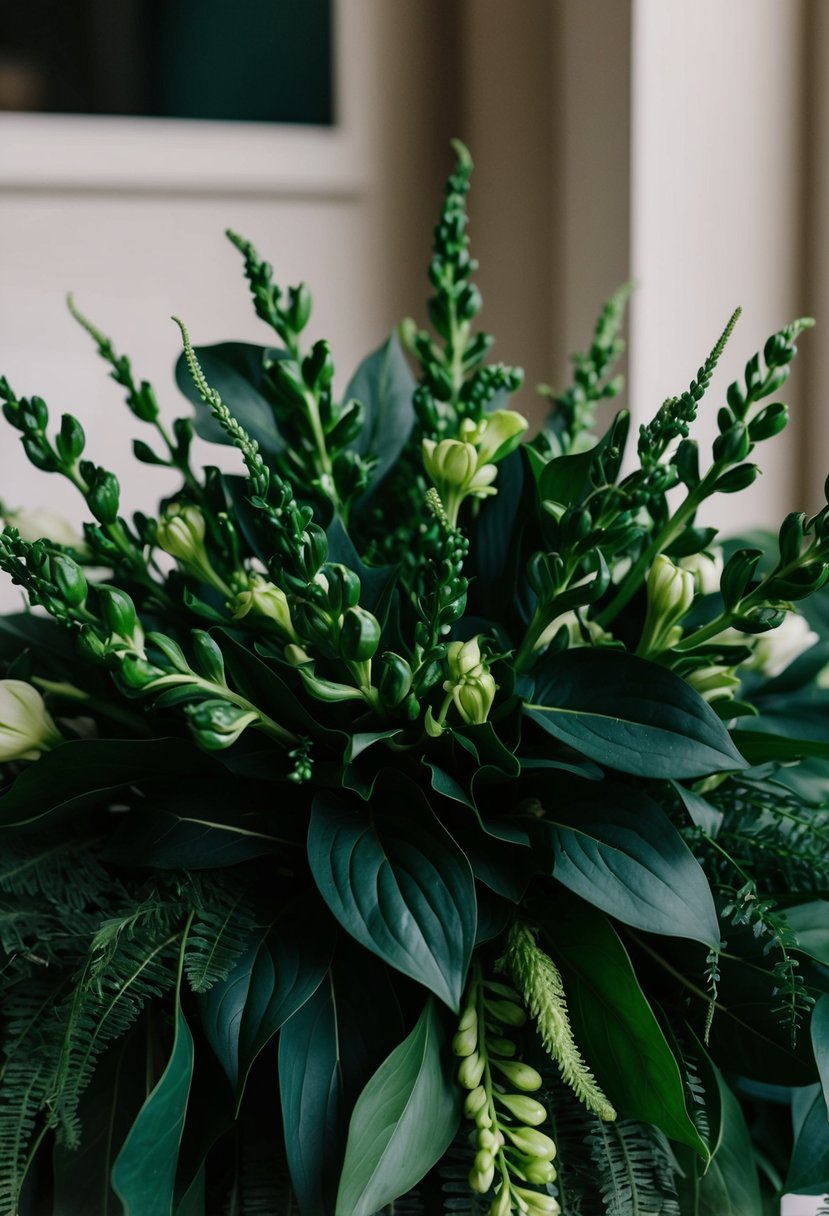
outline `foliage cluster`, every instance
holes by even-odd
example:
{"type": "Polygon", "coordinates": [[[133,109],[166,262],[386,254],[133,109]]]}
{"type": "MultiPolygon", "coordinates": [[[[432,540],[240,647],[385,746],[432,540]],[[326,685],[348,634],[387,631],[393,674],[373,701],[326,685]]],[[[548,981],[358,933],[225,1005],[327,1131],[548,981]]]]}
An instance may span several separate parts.
{"type": "Polygon", "coordinates": [[[829,509],[786,517],[777,536],[724,544],[696,519],[705,500],[738,492],[756,480],[755,450],[785,427],[788,411],[778,399],[806,319],[776,332],[725,393],[710,453],[690,433],[737,313],[685,391],[665,402],[636,438],[634,465],[624,464],[630,417],[621,409],[598,437],[598,405],[618,395],[624,289],[608,303],[567,389],[545,389],[550,417],[534,439],[509,403],[522,374],[490,360],[466,228],[471,159],[459,144],[429,263],[431,331],[407,322],[338,391],[329,344],[305,339],[313,305],[306,285],[283,289],[248,240],[229,232],[271,344],[185,345],[176,376],[193,409],[168,426],[152,387],[70,301],[147,435],[132,445],[137,460],[170,469],[172,490],[155,514],[122,514],[118,477],[91,457],[81,422],[0,381],[4,414],[34,467],[73,482],[90,516],[80,536],[6,506],[0,563],[36,610],[0,619],[0,937],[3,950],[0,1213],[125,1216],[454,1214],[765,1216],[782,1190],[829,1191],[829,608],[829,509]],[[192,466],[193,434],[238,450],[239,473],[192,466]]]}

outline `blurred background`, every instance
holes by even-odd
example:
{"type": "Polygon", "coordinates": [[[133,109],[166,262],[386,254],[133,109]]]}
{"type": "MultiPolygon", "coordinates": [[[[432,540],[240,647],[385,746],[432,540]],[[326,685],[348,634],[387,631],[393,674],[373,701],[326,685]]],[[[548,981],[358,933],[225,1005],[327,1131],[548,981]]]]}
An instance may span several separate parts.
{"type": "MultiPolygon", "coordinates": [[[[119,472],[127,509],[149,504],[170,485],[164,472],[133,463],[129,440],[141,430],[62,302],[67,290],[155,385],[168,418],[183,410],[170,373],[180,344],[170,314],[184,317],[198,345],[225,339],[269,340],[250,307],[237,253],[222,236],[228,225],[248,236],[273,263],[280,283],[309,282],[317,303],[309,334],[332,339],[341,382],[403,315],[424,319],[430,237],[451,157],[448,140],[460,134],[475,156],[471,230],[485,302],[483,324],[498,336],[495,357],[527,368],[521,408],[540,418],[536,382],[563,384],[569,352],[585,348],[601,301],[621,282],[636,279],[629,334],[627,399],[638,422],[686,387],[737,303],[745,309],[705,408],[702,429],[712,432],[718,397],[771,332],[802,313],[816,314],[820,328],[804,336],[798,367],[784,395],[794,410],[790,431],[763,451],[765,474],[749,493],[720,502],[720,520],[729,530],[773,522],[794,506],[816,509],[829,459],[823,385],[829,383],[829,240],[823,220],[829,201],[829,5],[816,0],[483,0],[244,0],[28,0],[0,11],[0,367],[19,394],[42,394],[57,420],[64,409],[78,413],[91,436],[89,455],[119,472]]],[[[46,505],[80,521],[71,488],[27,466],[14,431],[0,437],[0,499],[9,506],[46,505]]]]}

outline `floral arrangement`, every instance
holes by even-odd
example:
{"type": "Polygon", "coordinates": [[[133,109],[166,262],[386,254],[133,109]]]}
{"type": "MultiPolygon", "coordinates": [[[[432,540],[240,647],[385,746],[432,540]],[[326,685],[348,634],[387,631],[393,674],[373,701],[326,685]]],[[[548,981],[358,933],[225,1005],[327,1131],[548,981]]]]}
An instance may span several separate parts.
{"type": "Polygon", "coordinates": [[[522,373],[489,360],[466,228],[471,159],[458,144],[429,263],[431,332],[406,321],[338,394],[329,344],[305,341],[312,301],[305,285],[282,290],[251,244],[233,233],[258,316],[275,333],[274,345],[192,346],[185,327],[178,381],[194,408],[167,427],[153,389],[69,300],[147,435],[132,445],[137,460],[171,470],[171,492],[154,515],[121,516],[116,474],[94,462],[80,421],[0,382],[4,414],[34,467],[72,481],[91,516],[80,537],[58,522],[6,506],[0,564],[35,609],[0,619],[0,938],[3,948],[0,1209],[3,1213],[362,1216],[385,1213],[763,1215],[783,1189],[818,1194],[829,1188],[829,812],[829,611],[820,590],[829,576],[829,509],[786,517],[777,536],[725,542],[695,521],[700,504],[753,483],[755,449],[787,425],[778,397],[807,319],[776,332],[725,393],[710,455],[689,434],[737,313],[689,385],[631,439],[625,410],[597,437],[597,405],[615,395],[625,290],[610,299],[566,390],[543,389],[550,415],[535,438],[509,402],[522,373]],[[238,449],[239,473],[192,467],[193,433],[238,449]]]}

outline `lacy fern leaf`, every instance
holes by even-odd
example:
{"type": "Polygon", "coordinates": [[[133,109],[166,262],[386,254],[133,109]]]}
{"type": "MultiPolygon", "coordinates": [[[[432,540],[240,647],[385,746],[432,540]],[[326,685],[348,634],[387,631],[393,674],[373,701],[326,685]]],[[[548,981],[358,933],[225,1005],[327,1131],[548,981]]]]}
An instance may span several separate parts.
{"type": "Polygon", "coordinates": [[[598,1180],[605,1216],[681,1216],[674,1183],[676,1166],[665,1136],[655,1128],[629,1120],[623,1120],[609,1126],[596,1119],[588,1141],[598,1180]]]}

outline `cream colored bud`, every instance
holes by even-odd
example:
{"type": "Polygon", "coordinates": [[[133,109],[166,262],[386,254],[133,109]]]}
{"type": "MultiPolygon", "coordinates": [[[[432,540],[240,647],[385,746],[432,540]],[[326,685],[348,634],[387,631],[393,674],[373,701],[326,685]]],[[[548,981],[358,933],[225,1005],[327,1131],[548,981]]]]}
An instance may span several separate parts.
{"type": "Polygon", "coordinates": [[[664,554],[659,554],[653,562],[647,578],[647,588],[649,604],[653,603],[654,609],[662,619],[669,617],[672,621],[678,619],[686,613],[693,602],[695,589],[695,579],[693,573],[676,565],[664,554]]]}
{"type": "Polygon", "coordinates": [[[522,436],[529,426],[528,421],[517,412],[508,410],[496,410],[482,419],[481,434],[476,444],[480,463],[494,463],[501,460],[519,445],[522,436]]]}
{"type": "Polygon", "coordinates": [[[548,1114],[546,1109],[541,1103],[525,1094],[517,1094],[506,1093],[497,1095],[498,1101],[503,1105],[524,1124],[535,1127],[541,1125],[547,1120],[548,1114]]]}
{"type": "Polygon", "coordinates": [[[684,570],[693,574],[697,592],[703,595],[711,594],[719,590],[721,577],[724,566],[723,552],[721,548],[716,547],[708,551],[695,554],[687,557],[681,558],[679,564],[684,570]]]}
{"type": "Polygon", "coordinates": [[[455,1035],[452,1042],[452,1049],[454,1054],[462,1057],[466,1057],[472,1054],[477,1048],[478,1038],[477,1027],[471,1027],[465,1030],[459,1030],[455,1035]]]}
{"type": "Polygon", "coordinates": [[[482,658],[477,636],[466,642],[455,641],[449,644],[447,648],[447,665],[450,678],[453,682],[461,680],[471,673],[482,664],[482,658]]]}
{"type": "Polygon", "coordinates": [[[425,470],[439,491],[448,489],[465,490],[478,468],[478,454],[476,448],[471,444],[452,439],[445,439],[437,442],[425,438],[422,442],[422,451],[425,470]]]}
{"type": "Polygon", "coordinates": [[[0,680],[0,763],[21,760],[35,760],[44,752],[62,741],[62,737],[46,708],[42,696],[31,684],[15,679],[0,680]]]}
{"type": "Polygon", "coordinates": [[[514,1128],[504,1127],[505,1133],[515,1146],[523,1153],[530,1157],[545,1160],[553,1160],[556,1154],[556,1145],[550,1137],[532,1127],[524,1127],[514,1128]]]}
{"type": "Polygon", "coordinates": [[[491,1155],[487,1154],[491,1163],[485,1169],[481,1169],[473,1165],[473,1167],[468,1176],[468,1183],[471,1190],[479,1194],[486,1194],[491,1188],[494,1178],[494,1164],[492,1161],[491,1155]]]}
{"type": "Polygon", "coordinates": [[[556,1199],[551,1196],[516,1186],[515,1191],[526,1204],[526,1216],[557,1216],[562,1211],[556,1199]]]}
{"type": "Polygon", "coordinates": [[[502,1182],[489,1209],[489,1216],[509,1216],[513,1209],[511,1199],[509,1187],[502,1182]]]}
{"type": "Polygon", "coordinates": [[[480,1085],[486,1061],[476,1052],[475,1052],[463,1059],[458,1070],[458,1080],[463,1087],[469,1090],[475,1089],[480,1085]]]}
{"type": "Polygon", "coordinates": [[[461,717],[468,725],[479,725],[485,722],[495,697],[497,686],[492,675],[487,672],[476,678],[453,688],[453,699],[461,717]]]}
{"type": "Polygon", "coordinates": [[[754,645],[753,657],[744,667],[759,670],[770,679],[779,675],[797,658],[820,640],[819,635],[811,629],[806,619],[794,610],[790,610],[777,628],[757,636],[754,645]]]}
{"type": "Polygon", "coordinates": [[[495,1060],[495,1064],[512,1085],[525,1092],[534,1092],[542,1087],[543,1079],[537,1070],[524,1062],[516,1060],[495,1060]]]}
{"type": "Polygon", "coordinates": [[[195,506],[173,504],[158,524],[157,533],[157,543],[166,552],[180,561],[199,564],[205,556],[204,542],[206,533],[206,523],[202,512],[195,506]]]}
{"type": "Polygon", "coordinates": [[[467,1118],[473,1119],[477,1113],[486,1106],[487,1096],[485,1088],[480,1084],[468,1094],[464,1103],[464,1112],[467,1118]]]}
{"type": "Polygon", "coordinates": [[[295,640],[296,636],[286,595],[280,588],[257,573],[250,576],[249,588],[237,595],[233,604],[233,618],[239,620],[250,614],[264,617],[272,621],[289,637],[295,640]]]}

